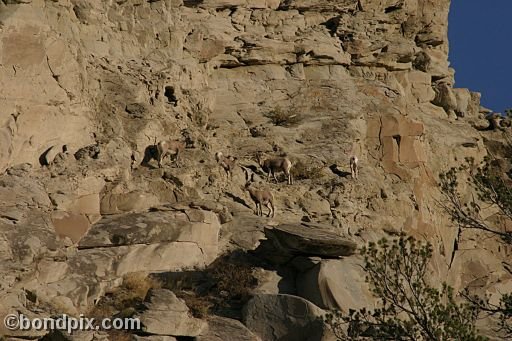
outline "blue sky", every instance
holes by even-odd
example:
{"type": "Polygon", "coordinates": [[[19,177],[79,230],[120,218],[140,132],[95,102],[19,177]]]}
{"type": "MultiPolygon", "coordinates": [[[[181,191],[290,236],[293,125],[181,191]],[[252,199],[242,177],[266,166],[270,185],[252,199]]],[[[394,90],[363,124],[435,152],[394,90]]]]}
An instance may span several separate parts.
{"type": "Polygon", "coordinates": [[[449,22],[450,56],[451,66],[456,70],[455,79],[455,87],[466,88],[482,93],[482,105],[497,112],[502,112],[508,108],[512,108],[512,19],[512,0],[452,0],[449,22]]]}

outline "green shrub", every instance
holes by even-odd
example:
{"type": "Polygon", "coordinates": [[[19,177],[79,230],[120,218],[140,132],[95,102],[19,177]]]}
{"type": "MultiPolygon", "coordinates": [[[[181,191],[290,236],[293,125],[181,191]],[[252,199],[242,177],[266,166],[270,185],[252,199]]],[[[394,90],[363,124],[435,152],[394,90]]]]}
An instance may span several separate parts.
{"type": "Polygon", "coordinates": [[[338,311],[334,311],[326,316],[326,321],[340,340],[403,340],[463,340],[470,341],[487,340],[477,334],[475,324],[479,310],[476,306],[467,303],[456,303],[452,288],[444,283],[440,288],[432,287],[426,280],[428,264],[432,256],[433,250],[431,243],[421,243],[410,237],[403,236],[390,242],[384,239],[376,243],[371,242],[360,251],[364,259],[363,268],[367,276],[366,280],[373,294],[379,301],[379,307],[372,311],[363,308],[358,311],[351,310],[345,315],[338,311]]]}

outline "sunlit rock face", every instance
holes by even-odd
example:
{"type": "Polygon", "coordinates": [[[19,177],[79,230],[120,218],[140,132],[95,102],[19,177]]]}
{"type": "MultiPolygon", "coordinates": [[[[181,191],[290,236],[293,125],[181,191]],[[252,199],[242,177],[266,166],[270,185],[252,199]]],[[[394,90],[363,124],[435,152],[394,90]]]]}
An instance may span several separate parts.
{"type": "MultiPolygon", "coordinates": [[[[62,310],[78,313],[87,311],[115,288],[132,272],[161,273],[205,270],[221,254],[254,251],[255,258],[268,260],[274,267],[257,269],[268,282],[256,284],[267,296],[257,296],[246,310],[246,328],[234,321],[211,320],[210,331],[183,307],[184,303],[167,292],[159,293],[173,299],[183,321],[193,321],[189,336],[215,339],[211,331],[229,328],[252,339],[271,340],[268,323],[274,324],[283,338],[296,325],[285,320],[265,320],[262,316],[275,307],[282,312],[312,308],[298,323],[303,328],[329,308],[347,309],[375,303],[365,286],[356,247],[402,231],[435,245],[430,278],[434,284],[446,279],[457,289],[476,282],[483,292],[495,293],[510,283],[510,275],[500,267],[510,251],[476,234],[463,239],[439,205],[438,174],[461,163],[467,156],[482,161],[488,147],[504,143],[496,133],[474,130],[474,124],[481,124],[479,94],[454,87],[454,71],[448,65],[448,0],[202,0],[128,1],[29,0],[0,2],[0,250],[0,290],[0,314],[16,309],[43,316],[50,313],[49,302],[58,302],[62,310]],[[314,177],[298,177],[290,187],[279,173],[278,182],[266,183],[266,176],[254,160],[256,151],[269,156],[286,155],[295,166],[300,163],[316,169],[314,177]],[[259,187],[268,187],[275,196],[276,217],[271,220],[253,215],[254,203],[243,188],[250,174],[259,187]],[[180,139],[188,145],[178,163],[172,154],[158,169],[156,142],[180,139]],[[213,157],[217,151],[237,157],[238,166],[229,179],[213,157]],[[359,158],[359,180],[350,179],[349,159],[353,154],[359,158]],[[25,295],[37,296],[37,306],[26,304],[25,295]],[[271,118],[275,112],[285,113],[284,123],[271,118]],[[273,257],[264,258],[269,246],[273,257]]],[[[152,326],[170,340],[179,335],[156,322],[152,326]]],[[[316,324],[315,337],[329,339],[316,324]]],[[[29,333],[16,336],[36,337],[29,333]]]]}

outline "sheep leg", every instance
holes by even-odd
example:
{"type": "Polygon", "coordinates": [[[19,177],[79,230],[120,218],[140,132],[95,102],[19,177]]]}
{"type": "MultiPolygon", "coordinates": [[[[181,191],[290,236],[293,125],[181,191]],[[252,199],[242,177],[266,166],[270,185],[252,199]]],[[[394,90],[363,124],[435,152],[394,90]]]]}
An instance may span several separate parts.
{"type": "Polygon", "coordinates": [[[267,182],[270,182],[270,177],[271,173],[270,169],[267,174],[267,182]]]}
{"type": "Polygon", "coordinates": [[[276,182],[276,183],[280,183],[279,182],[276,176],[274,171],[272,171],[272,173],[273,177],[276,182]]]}
{"type": "Polygon", "coordinates": [[[180,154],[178,149],[176,152],[176,159],[175,157],[176,165],[177,167],[181,167],[180,162],[180,154]]]}
{"type": "Polygon", "coordinates": [[[268,212],[267,217],[270,217],[272,212],[272,217],[274,217],[274,210],[273,206],[271,202],[268,202],[267,205],[266,205],[269,211],[268,212]]]}
{"type": "Polygon", "coordinates": [[[164,159],[165,155],[165,153],[161,153],[159,156],[158,161],[158,167],[161,168],[162,168],[162,163],[164,159]]]}
{"type": "Polygon", "coordinates": [[[351,168],[351,175],[353,179],[357,179],[358,177],[358,171],[357,167],[353,165],[351,168]]]}

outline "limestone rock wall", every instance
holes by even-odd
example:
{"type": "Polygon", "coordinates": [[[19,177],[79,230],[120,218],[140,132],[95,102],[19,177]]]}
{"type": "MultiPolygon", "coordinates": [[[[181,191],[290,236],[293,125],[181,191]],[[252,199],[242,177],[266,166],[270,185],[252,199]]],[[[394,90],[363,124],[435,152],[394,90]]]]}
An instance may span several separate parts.
{"type": "MultiPolygon", "coordinates": [[[[57,296],[70,311],[79,312],[119,284],[122,275],[133,271],[162,272],[205,267],[223,252],[258,248],[264,226],[303,221],[324,224],[340,235],[350,235],[360,244],[402,231],[431,241],[436,249],[431,278],[448,278],[458,289],[482,275],[482,271],[500,263],[507,254],[492,243],[457,239],[458,233],[438,204],[437,174],[471,156],[480,161],[486,154],[483,137],[471,124],[479,120],[480,94],[454,87],[454,70],[449,67],[447,33],[449,0],[84,0],[0,1],[0,173],[0,272],[6,274],[0,288],[7,298],[0,304],[6,311],[24,306],[17,298],[26,287],[48,302],[57,296]],[[288,156],[295,165],[300,162],[320,168],[317,179],[300,179],[292,186],[268,184],[276,196],[277,217],[270,221],[252,216],[250,198],[242,189],[246,179],[241,167],[236,169],[229,183],[213,157],[218,150],[237,157],[240,165],[253,170],[256,179],[264,177],[253,158],[255,152],[288,156]],[[187,145],[180,168],[167,159],[163,170],[156,167],[154,142],[164,139],[183,139],[187,145]],[[275,125],[268,116],[274,111],[298,115],[293,125],[275,125]],[[347,161],[354,154],[360,158],[360,180],[350,180],[347,161]],[[455,246],[462,250],[466,244],[477,252],[459,252],[455,246]],[[475,273],[460,275],[469,266],[475,273]],[[87,282],[79,269],[86,269],[87,282]]],[[[348,272],[351,284],[364,281],[357,269],[358,259],[328,260],[315,258],[310,267],[288,265],[293,276],[282,280],[292,284],[289,292],[273,292],[301,296],[320,306],[346,308],[363,292],[341,281],[348,272]],[[332,268],[342,269],[328,277],[332,268]]],[[[497,272],[481,286],[487,288],[507,278],[505,272],[497,272]]],[[[262,321],[255,318],[261,311],[250,313],[251,325],[262,326],[262,321]]]]}

